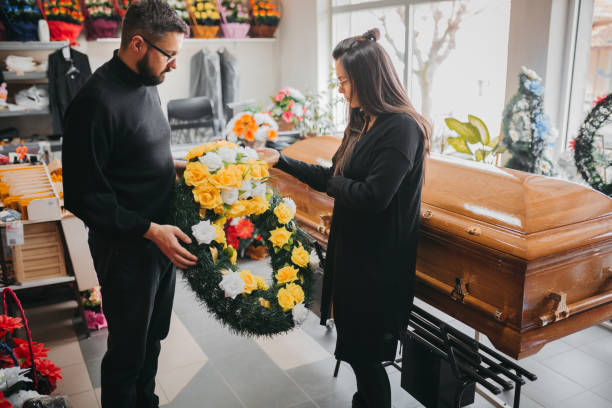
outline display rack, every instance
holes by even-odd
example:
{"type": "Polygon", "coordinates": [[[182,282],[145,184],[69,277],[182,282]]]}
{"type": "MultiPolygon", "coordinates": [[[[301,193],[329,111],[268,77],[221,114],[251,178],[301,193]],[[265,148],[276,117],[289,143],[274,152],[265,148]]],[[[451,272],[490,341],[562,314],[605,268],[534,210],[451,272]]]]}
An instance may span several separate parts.
{"type": "Polygon", "coordinates": [[[54,50],[62,48],[70,44],[66,41],[55,41],[49,42],[31,41],[27,42],[11,41],[0,41],[0,51],[40,50],[54,50]]]}
{"type": "Polygon", "coordinates": [[[9,82],[10,81],[23,81],[38,80],[42,80],[47,79],[47,72],[27,72],[19,74],[15,72],[8,71],[4,71],[3,74],[5,81],[9,82]]]}

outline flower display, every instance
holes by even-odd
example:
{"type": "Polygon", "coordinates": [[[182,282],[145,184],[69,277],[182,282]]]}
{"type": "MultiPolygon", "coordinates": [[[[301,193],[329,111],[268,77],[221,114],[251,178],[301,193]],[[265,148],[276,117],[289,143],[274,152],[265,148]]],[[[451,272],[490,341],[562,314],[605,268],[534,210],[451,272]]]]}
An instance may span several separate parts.
{"type": "Polygon", "coordinates": [[[111,2],[102,0],[85,0],[84,4],[91,19],[118,20],[120,19],[119,15],[116,13],[111,2]]]}
{"type": "Polygon", "coordinates": [[[226,23],[249,23],[249,12],[247,7],[244,1],[238,0],[223,0],[219,9],[220,14],[224,16],[226,23]]]}
{"type": "Polygon", "coordinates": [[[167,0],[169,4],[186,23],[189,24],[189,14],[187,10],[187,6],[185,0],[167,0]]]}
{"type": "MultiPolygon", "coordinates": [[[[198,264],[185,270],[184,274],[192,288],[214,314],[238,333],[256,335],[281,333],[294,327],[298,320],[294,320],[292,309],[299,304],[307,308],[311,301],[312,272],[309,265],[311,248],[305,235],[297,226],[294,219],[296,211],[294,200],[281,197],[266,185],[269,175],[267,163],[260,159],[253,149],[222,140],[195,147],[186,156],[188,163],[182,179],[178,183],[169,221],[194,238],[186,248],[199,258],[198,264]],[[265,248],[270,255],[273,273],[269,280],[248,270],[239,270],[236,261],[238,252],[244,253],[246,247],[265,248]]],[[[253,124],[246,117],[239,126],[246,130],[253,124]]],[[[257,115],[251,115],[252,122],[257,123],[257,115]]],[[[303,311],[296,315],[303,316],[303,311]]]]}
{"type": "Polygon", "coordinates": [[[43,6],[43,11],[47,19],[53,21],[60,21],[73,24],[82,24],[84,21],[84,17],[80,6],[78,0],[45,0],[42,2],[43,6]]]}
{"type": "Polygon", "coordinates": [[[194,17],[199,25],[212,26],[218,26],[220,23],[221,16],[214,1],[206,0],[197,0],[191,4],[191,11],[194,17]]]}
{"type": "Polygon", "coordinates": [[[554,175],[554,170],[552,166],[552,162],[548,159],[546,150],[553,146],[558,133],[551,125],[549,117],[543,111],[543,99],[544,89],[541,82],[541,78],[532,70],[523,67],[519,77],[519,90],[507,105],[504,112],[502,128],[503,134],[502,143],[512,156],[505,166],[513,169],[550,176],[554,175]]]}
{"type": "Polygon", "coordinates": [[[276,120],[289,124],[298,125],[304,120],[304,116],[307,111],[305,106],[306,100],[304,95],[297,89],[290,87],[285,87],[272,97],[271,98],[273,103],[268,109],[268,113],[276,120]]]}
{"type": "Polygon", "coordinates": [[[251,6],[253,18],[253,24],[258,25],[277,26],[279,23],[281,15],[277,9],[276,11],[276,6],[274,3],[267,1],[261,1],[251,0],[251,6]]]}
{"type": "Polygon", "coordinates": [[[263,145],[268,140],[275,140],[278,135],[278,126],[275,120],[269,115],[265,113],[257,113],[243,112],[234,116],[228,123],[226,127],[226,136],[228,141],[235,142],[239,140],[256,145],[258,144],[263,145]]]}

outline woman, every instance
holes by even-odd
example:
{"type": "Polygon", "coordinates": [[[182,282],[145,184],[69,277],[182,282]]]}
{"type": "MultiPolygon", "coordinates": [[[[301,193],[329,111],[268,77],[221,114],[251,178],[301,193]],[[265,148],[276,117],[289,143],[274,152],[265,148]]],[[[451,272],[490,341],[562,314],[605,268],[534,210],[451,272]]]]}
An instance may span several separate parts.
{"type": "Polygon", "coordinates": [[[412,303],[424,158],[428,151],[431,132],[429,124],[412,106],[387,53],[378,43],[379,31],[374,28],[363,35],[342,40],[334,49],[333,56],[340,85],[339,89],[350,105],[350,118],[331,168],[307,164],[282,155],[276,166],[319,191],[324,191],[335,200],[328,245],[323,293],[322,324],[329,318],[332,303],[337,332],[336,357],[349,363],[357,376],[357,392],[353,398],[353,407],[391,408],[391,394],[388,376],[381,362],[394,360],[400,331],[406,327],[409,310],[412,303]]]}

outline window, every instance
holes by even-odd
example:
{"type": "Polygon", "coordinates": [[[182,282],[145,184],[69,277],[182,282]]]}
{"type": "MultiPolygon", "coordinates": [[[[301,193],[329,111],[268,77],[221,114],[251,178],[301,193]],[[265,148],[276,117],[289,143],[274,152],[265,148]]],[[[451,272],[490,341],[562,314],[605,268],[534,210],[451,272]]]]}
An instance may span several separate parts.
{"type": "Polygon", "coordinates": [[[374,1],[352,0],[334,0],[332,11],[332,41],[334,45],[344,38],[362,33],[373,26],[381,30],[381,43],[389,53],[400,76],[403,80],[415,107],[434,123],[434,140],[433,151],[440,151],[443,138],[451,134],[444,122],[444,118],[452,116],[466,122],[468,113],[480,117],[488,126],[492,135],[498,135],[504,106],[510,18],[510,0],[390,0],[374,1]]]}

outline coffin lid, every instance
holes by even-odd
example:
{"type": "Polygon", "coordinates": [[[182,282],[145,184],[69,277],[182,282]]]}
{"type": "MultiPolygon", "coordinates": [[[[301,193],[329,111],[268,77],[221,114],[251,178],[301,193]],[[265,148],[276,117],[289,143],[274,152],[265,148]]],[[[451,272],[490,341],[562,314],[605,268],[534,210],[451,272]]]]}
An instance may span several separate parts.
{"type": "MultiPolygon", "coordinates": [[[[612,199],[590,188],[571,182],[493,166],[470,161],[433,155],[427,160],[425,182],[422,194],[423,203],[522,234],[530,234],[604,217],[612,214],[612,199]]],[[[300,141],[283,150],[285,155],[313,164],[320,164],[321,160],[330,161],[342,140],[334,137],[322,136],[300,141]]]]}

